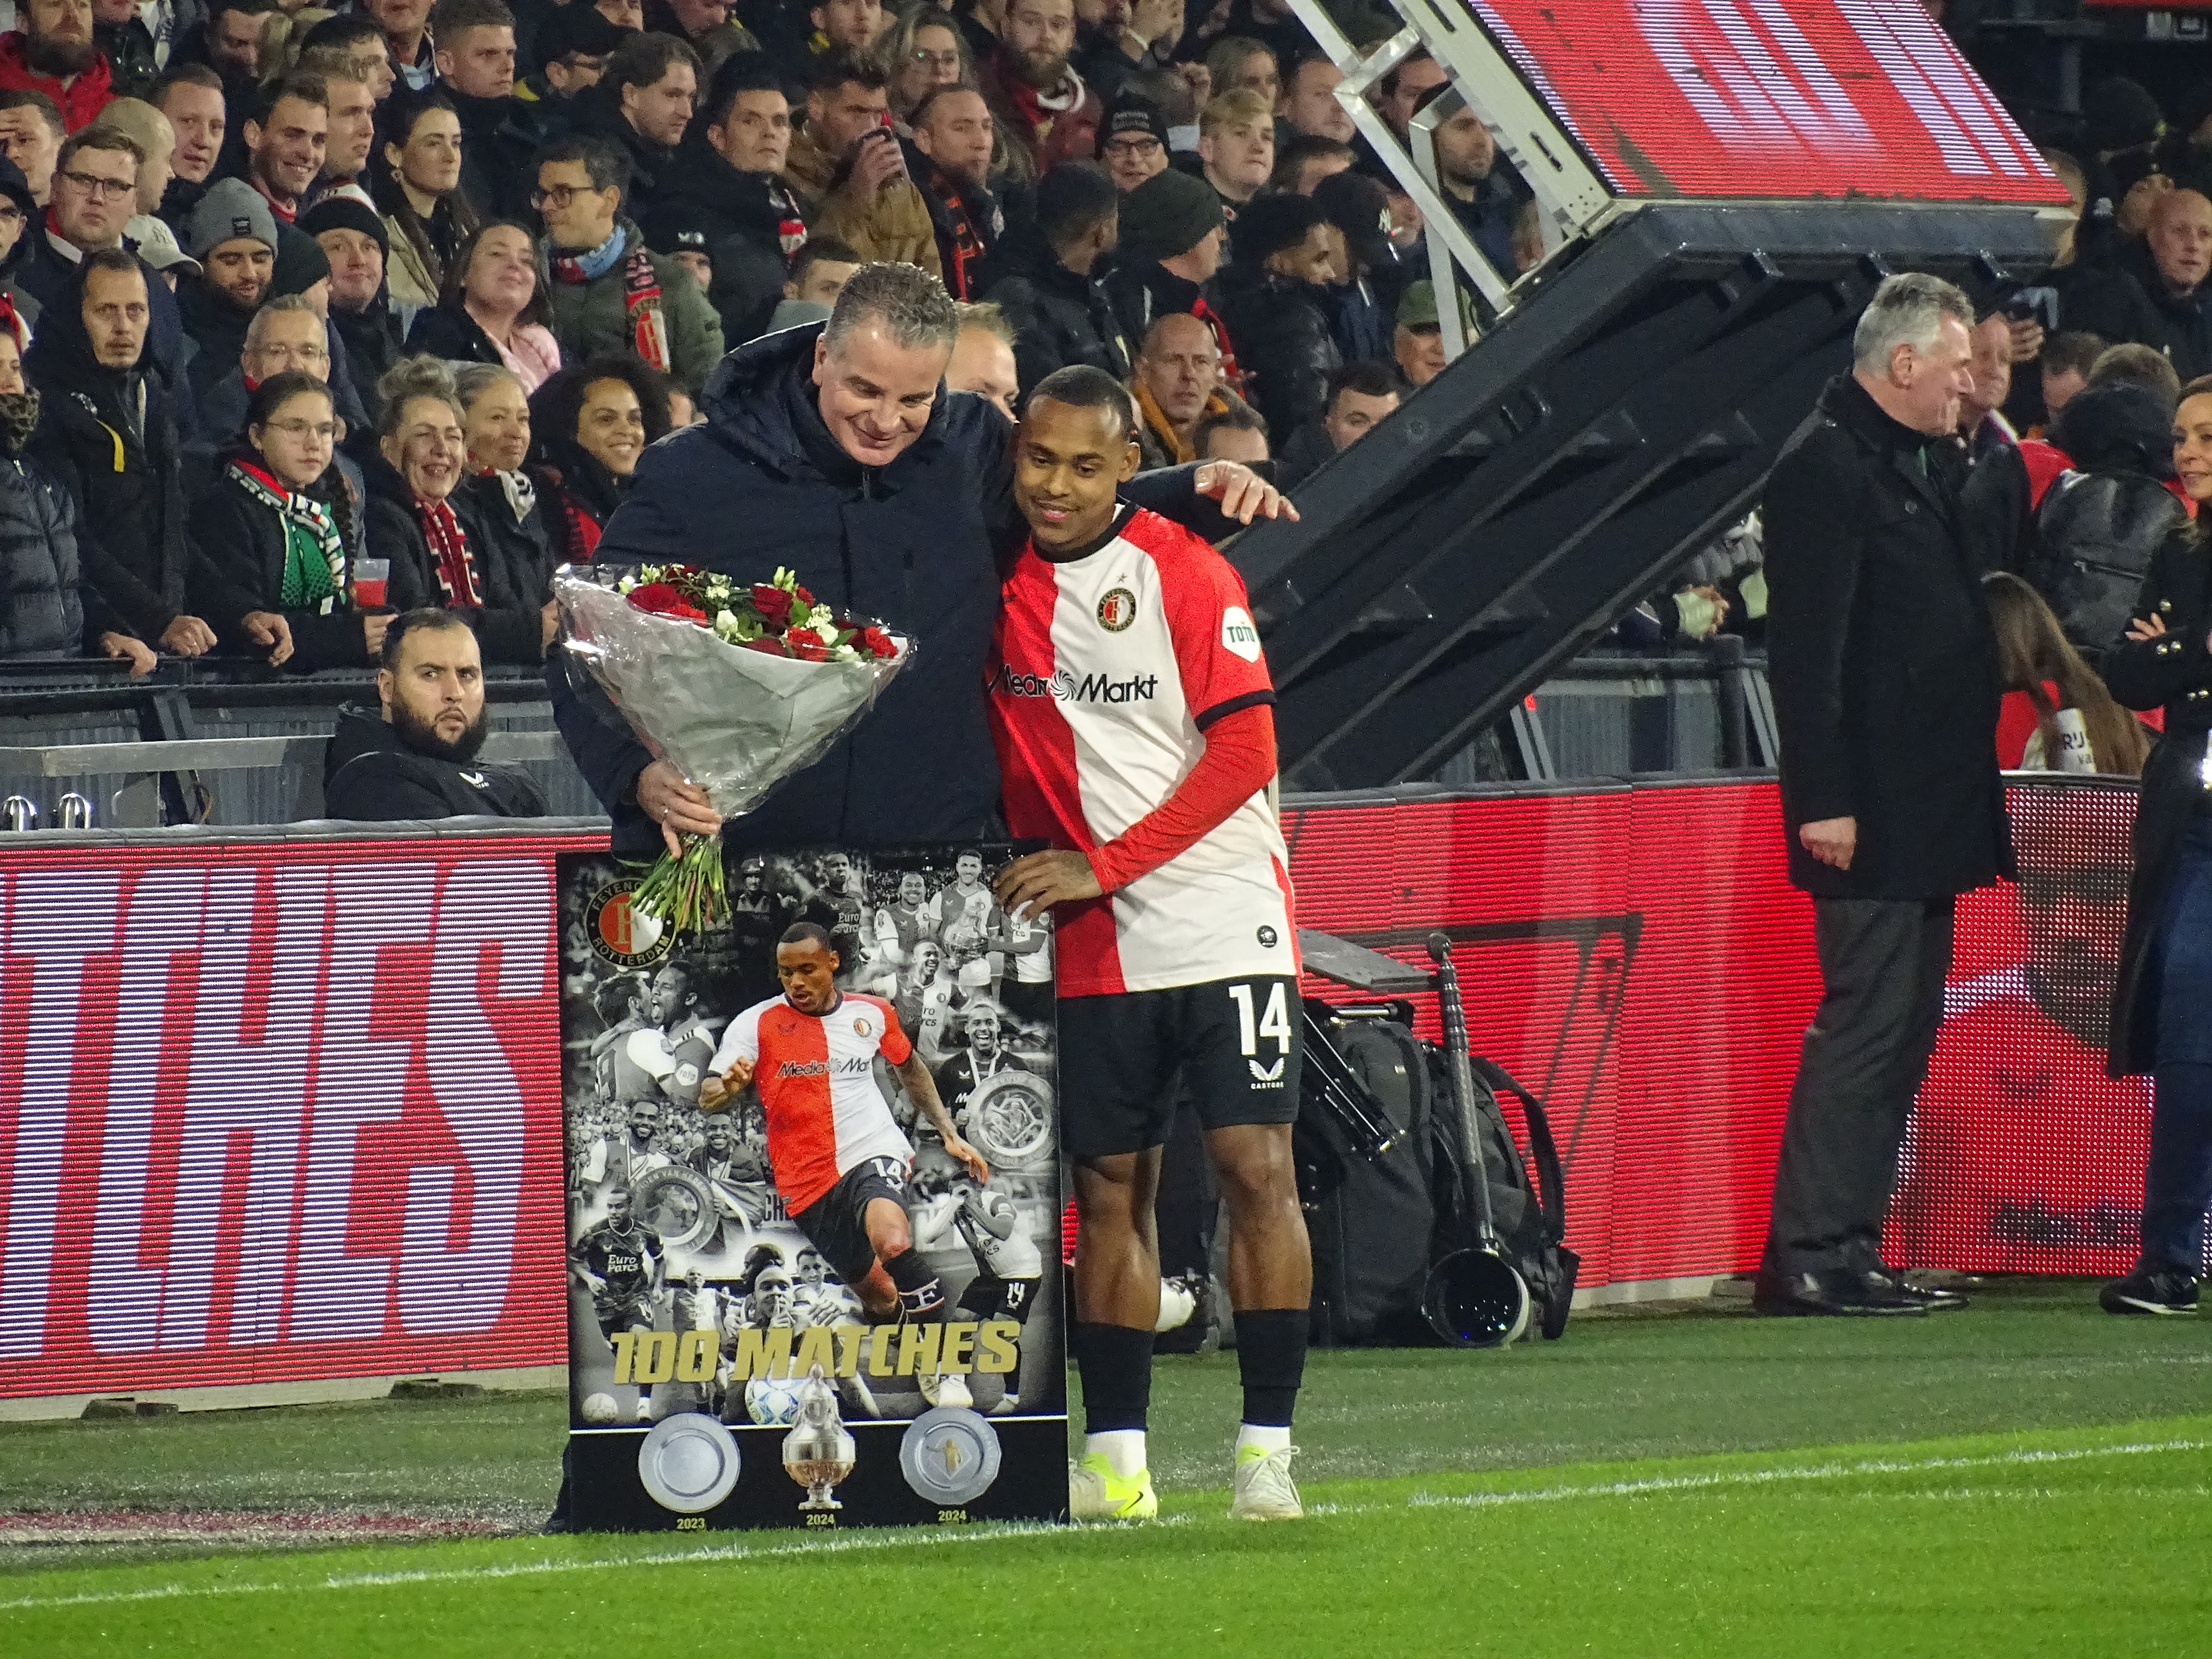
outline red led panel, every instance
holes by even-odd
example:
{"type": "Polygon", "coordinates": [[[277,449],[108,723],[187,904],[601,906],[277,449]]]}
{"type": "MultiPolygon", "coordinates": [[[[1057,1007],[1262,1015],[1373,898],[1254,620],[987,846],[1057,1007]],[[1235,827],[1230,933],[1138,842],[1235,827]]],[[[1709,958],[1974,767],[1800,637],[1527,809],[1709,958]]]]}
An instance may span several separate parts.
{"type": "Polygon", "coordinates": [[[2022,878],[2017,885],[1985,890],[1962,901],[1944,1027],[1911,1128],[1889,1236],[1893,1255],[1917,1264],[1975,1271],[2117,1274],[2129,1270],[2136,1255],[2151,1102],[2148,1079],[2109,1079],[2104,1070],[2109,999],[2124,927],[2135,792],[2124,786],[2014,786],[2009,801],[2022,878]]]}
{"type": "Polygon", "coordinates": [[[1467,6],[1619,194],[1640,198],[1875,198],[2063,204],[2066,195],[2013,122],[1918,4],[1906,0],[1443,0],[1467,6]]]}
{"type": "Polygon", "coordinates": [[[571,838],[534,837],[8,852],[0,893],[0,1397],[559,1364],[566,1352],[552,858],[571,838]]]}

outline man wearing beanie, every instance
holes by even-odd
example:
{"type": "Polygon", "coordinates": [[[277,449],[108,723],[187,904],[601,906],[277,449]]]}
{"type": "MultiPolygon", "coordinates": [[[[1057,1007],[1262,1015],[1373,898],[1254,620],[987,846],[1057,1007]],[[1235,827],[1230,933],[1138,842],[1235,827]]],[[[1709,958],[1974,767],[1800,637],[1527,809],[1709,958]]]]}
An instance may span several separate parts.
{"type": "Polygon", "coordinates": [[[1126,93],[1114,103],[1099,131],[1098,160],[1104,165],[1118,191],[1126,196],[1169,167],[1169,134],[1164,113],[1150,100],[1126,93]]]}
{"type": "Polygon", "coordinates": [[[1206,182],[1170,167],[1152,178],[1121,200],[1115,262],[1103,281],[1125,340],[1142,341],[1156,318],[1177,312],[1198,316],[1212,331],[1222,357],[1222,380],[1234,388],[1243,384],[1231,331],[1217,310],[1214,280],[1222,263],[1225,229],[1219,198],[1206,182]]]}
{"type": "Polygon", "coordinates": [[[1345,254],[1343,236],[1314,198],[1287,193],[1256,197],[1240,211],[1232,232],[1235,258],[1220,279],[1220,307],[1231,332],[1243,346],[1246,396],[1277,434],[1289,434],[1324,412],[1329,376],[1343,361],[1332,335],[1326,307],[1329,285],[1341,279],[1345,254]]]}
{"type": "Polygon", "coordinates": [[[374,389],[383,374],[403,356],[404,329],[392,313],[384,278],[389,232],[383,219],[357,191],[347,189],[325,198],[302,216],[300,228],[315,240],[331,264],[329,320],[348,375],[372,423],[380,413],[374,389]]]}
{"type": "Polygon", "coordinates": [[[593,5],[560,4],[550,9],[538,23],[530,45],[542,68],[517,82],[515,97],[550,114],[562,109],[575,95],[600,81],[607,59],[635,31],[614,23],[593,5]]]}
{"type": "Polygon", "coordinates": [[[185,248],[202,264],[204,275],[181,282],[177,296],[185,331],[195,349],[186,372],[187,383],[195,392],[221,379],[237,362],[252,313],[268,295],[278,240],[275,219],[266,199],[243,179],[228,178],[211,185],[188,222],[185,248]]]}

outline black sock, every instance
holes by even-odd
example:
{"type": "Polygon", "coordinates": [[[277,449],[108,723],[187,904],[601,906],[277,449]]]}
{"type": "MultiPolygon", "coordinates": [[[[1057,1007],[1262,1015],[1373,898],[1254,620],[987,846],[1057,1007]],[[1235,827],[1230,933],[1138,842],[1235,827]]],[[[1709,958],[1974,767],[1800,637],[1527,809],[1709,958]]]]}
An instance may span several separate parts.
{"type": "Polygon", "coordinates": [[[908,1249],[884,1262],[885,1269],[899,1292],[901,1315],[909,1322],[921,1322],[942,1312],[945,1300],[939,1277],[927,1267],[918,1252],[908,1249]]]}
{"type": "Polygon", "coordinates": [[[1087,1433],[1145,1430],[1149,1403],[1153,1333],[1119,1326],[1078,1322],[1072,1326],[1072,1346],[1082,1385],[1087,1433]]]}
{"type": "Polygon", "coordinates": [[[1309,1336],[1309,1313],[1303,1310],[1238,1310],[1234,1315],[1243,1398],[1243,1422],[1256,1426],[1290,1426],[1302,1376],[1309,1336]]]}

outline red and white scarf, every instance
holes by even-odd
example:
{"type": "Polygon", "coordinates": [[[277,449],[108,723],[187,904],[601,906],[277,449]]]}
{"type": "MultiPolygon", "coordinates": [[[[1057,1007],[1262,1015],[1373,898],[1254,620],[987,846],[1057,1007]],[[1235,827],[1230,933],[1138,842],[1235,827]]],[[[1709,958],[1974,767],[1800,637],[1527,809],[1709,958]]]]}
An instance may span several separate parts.
{"type": "Polygon", "coordinates": [[[441,597],[447,607],[480,608],[483,604],[471,550],[459,521],[447,500],[425,501],[418,495],[415,502],[416,514],[434,561],[441,597]]]}

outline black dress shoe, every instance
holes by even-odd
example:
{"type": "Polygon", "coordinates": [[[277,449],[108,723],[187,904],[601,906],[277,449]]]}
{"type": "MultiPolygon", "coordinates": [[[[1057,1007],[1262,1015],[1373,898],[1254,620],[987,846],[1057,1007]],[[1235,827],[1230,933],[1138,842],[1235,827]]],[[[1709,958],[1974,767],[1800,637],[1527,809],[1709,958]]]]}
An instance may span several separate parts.
{"type": "Polygon", "coordinates": [[[1755,1313],[1766,1316],[1920,1316],[1930,1311],[1929,1303],[1875,1284],[1866,1275],[1843,1269],[1784,1273],[1762,1268],[1754,1282],[1752,1305],[1755,1313]]]}
{"type": "Polygon", "coordinates": [[[1959,1310],[1970,1306],[1970,1299],[1961,1292],[1946,1289],[1914,1285],[1903,1273],[1891,1268],[1876,1258],[1873,1264],[1857,1270],[1866,1285],[1889,1294],[1918,1301],[1930,1311],[1959,1310]]]}

